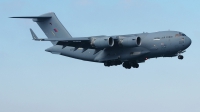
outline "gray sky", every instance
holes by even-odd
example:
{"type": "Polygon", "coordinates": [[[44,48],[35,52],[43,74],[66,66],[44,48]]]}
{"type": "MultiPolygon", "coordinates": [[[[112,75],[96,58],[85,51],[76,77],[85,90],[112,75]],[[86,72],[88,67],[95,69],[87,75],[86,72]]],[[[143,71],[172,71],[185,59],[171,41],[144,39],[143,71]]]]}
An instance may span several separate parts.
{"type": "Polygon", "coordinates": [[[200,77],[199,68],[200,70],[199,55],[200,41],[199,37],[200,29],[200,13],[199,0],[188,1],[178,0],[91,0],[51,0],[33,0],[0,0],[0,7],[1,35],[0,54],[0,112],[123,112],[200,112],[200,77]],[[134,34],[134,33],[162,31],[167,30],[173,30],[183,32],[192,39],[192,44],[184,55],[185,59],[181,61],[176,58],[165,58],[151,59],[140,65],[139,69],[126,70],[121,66],[107,68],[101,64],[82,61],[45,52],[44,50],[53,45],[49,42],[36,42],[32,40],[29,28],[33,29],[39,38],[47,38],[37,25],[30,20],[10,19],[7,17],[16,16],[36,16],[48,12],[55,12],[59,19],[70,33],[73,37],[101,35],[134,34]]]}

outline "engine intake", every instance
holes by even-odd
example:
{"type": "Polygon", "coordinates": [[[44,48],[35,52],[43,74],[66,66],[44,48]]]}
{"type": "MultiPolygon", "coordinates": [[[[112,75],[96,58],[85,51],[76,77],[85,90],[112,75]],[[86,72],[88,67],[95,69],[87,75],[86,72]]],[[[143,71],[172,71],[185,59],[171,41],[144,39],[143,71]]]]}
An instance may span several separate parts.
{"type": "Polygon", "coordinates": [[[114,39],[111,37],[101,37],[97,38],[92,38],[91,41],[91,45],[96,48],[105,48],[112,47],[114,44],[114,39]]]}
{"type": "Polygon", "coordinates": [[[142,38],[138,37],[134,36],[136,37],[119,37],[118,43],[120,46],[127,47],[137,47],[141,45],[141,39],[142,38]]]}

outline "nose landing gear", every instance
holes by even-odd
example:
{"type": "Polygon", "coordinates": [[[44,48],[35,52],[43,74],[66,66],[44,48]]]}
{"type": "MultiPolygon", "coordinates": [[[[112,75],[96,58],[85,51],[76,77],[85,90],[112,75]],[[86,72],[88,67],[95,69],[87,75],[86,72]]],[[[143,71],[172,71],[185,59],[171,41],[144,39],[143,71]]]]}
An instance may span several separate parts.
{"type": "Polygon", "coordinates": [[[180,55],[179,54],[178,59],[182,60],[184,57],[183,55],[180,55]]]}

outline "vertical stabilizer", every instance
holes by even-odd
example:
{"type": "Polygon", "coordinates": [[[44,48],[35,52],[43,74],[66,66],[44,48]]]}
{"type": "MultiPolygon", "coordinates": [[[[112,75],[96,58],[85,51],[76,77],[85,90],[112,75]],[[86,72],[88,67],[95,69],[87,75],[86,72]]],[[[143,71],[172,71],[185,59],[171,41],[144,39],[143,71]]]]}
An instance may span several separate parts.
{"type": "MultiPolygon", "coordinates": [[[[56,13],[51,12],[53,13],[51,13],[44,14],[38,17],[42,17],[51,17],[51,18],[43,20],[37,19],[33,19],[33,21],[37,22],[37,23],[43,31],[48,38],[72,38],[72,37],[62,24],[58,19],[55,14],[56,13]]],[[[52,42],[53,44],[56,42],[52,42]]]]}

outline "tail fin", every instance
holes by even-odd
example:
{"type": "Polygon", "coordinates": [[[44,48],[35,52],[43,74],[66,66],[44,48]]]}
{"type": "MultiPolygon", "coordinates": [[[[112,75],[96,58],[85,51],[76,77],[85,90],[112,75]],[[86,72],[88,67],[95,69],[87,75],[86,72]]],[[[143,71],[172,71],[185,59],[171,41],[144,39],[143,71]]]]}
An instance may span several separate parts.
{"type": "MultiPolygon", "coordinates": [[[[10,17],[13,18],[22,18],[33,19],[33,21],[37,23],[43,31],[48,38],[72,38],[72,37],[62,24],[58,19],[56,15],[54,14],[56,13],[51,12],[53,13],[47,13],[40,16],[24,17],[10,17]]],[[[51,43],[55,44],[55,42],[53,42],[51,43]]]]}

